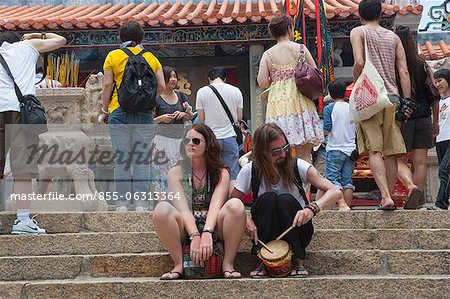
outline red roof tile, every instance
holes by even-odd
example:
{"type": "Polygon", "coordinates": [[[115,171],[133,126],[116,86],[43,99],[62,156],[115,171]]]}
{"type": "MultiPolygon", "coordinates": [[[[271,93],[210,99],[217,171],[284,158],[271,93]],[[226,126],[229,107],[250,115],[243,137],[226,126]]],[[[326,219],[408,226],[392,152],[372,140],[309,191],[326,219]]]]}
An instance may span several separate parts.
{"type": "MultiPolygon", "coordinates": [[[[118,28],[123,21],[135,20],[148,27],[160,26],[193,25],[198,24],[206,25],[266,22],[270,21],[275,15],[282,13],[284,0],[258,0],[256,4],[249,0],[238,0],[234,2],[230,0],[225,0],[219,5],[216,0],[204,0],[195,5],[191,0],[184,5],[178,1],[173,4],[166,2],[159,4],[155,2],[149,5],[144,2],[138,5],[131,3],[125,6],[108,4],[104,5],[82,6],[43,6],[23,7],[0,5],[0,29],[34,30],[49,29],[73,29],[118,28]]],[[[358,3],[362,0],[326,0],[326,18],[340,18],[357,17],[358,3]]],[[[396,14],[420,14],[423,9],[422,5],[408,5],[401,8],[395,5],[383,4],[383,12],[386,17],[396,14]]],[[[308,17],[314,19],[315,15],[314,0],[305,0],[305,12],[308,17]]]]}
{"type": "Polygon", "coordinates": [[[424,46],[419,46],[420,55],[423,59],[428,60],[438,60],[446,57],[450,57],[450,45],[448,45],[442,40],[441,39],[437,45],[433,45],[430,41],[427,41],[424,46]]]}

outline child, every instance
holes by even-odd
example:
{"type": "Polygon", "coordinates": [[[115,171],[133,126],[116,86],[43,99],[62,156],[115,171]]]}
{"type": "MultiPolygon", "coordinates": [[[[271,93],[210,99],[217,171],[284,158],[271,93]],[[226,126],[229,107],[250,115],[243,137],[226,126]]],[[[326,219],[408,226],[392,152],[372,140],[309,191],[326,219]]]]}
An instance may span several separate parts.
{"type": "Polygon", "coordinates": [[[354,188],[352,178],[355,163],[350,158],[353,151],[356,150],[355,135],[355,126],[350,123],[349,108],[349,104],[344,101],[346,89],[345,83],[341,81],[335,81],[330,83],[329,88],[329,92],[334,102],[326,107],[323,112],[324,122],[324,133],[327,137],[327,143],[326,147],[327,157],[325,170],[326,178],[339,188],[343,193],[343,197],[338,201],[339,211],[345,211],[350,210],[349,206],[352,202],[354,188]]]}
{"type": "Polygon", "coordinates": [[[448,210],[449,203],[450,189],[449,179],[450,171],[449,165],[450,161],[450,115],[449,117],[450,109],[450,69],[442,69],[434,73],[435,80],[435,84],[441,95],[441,99],[439,103],[439,134],[436,139],[436,149],[439,165],[439,172],[440,186],[434,207],[429,207],[428,210],[448,210]]]}

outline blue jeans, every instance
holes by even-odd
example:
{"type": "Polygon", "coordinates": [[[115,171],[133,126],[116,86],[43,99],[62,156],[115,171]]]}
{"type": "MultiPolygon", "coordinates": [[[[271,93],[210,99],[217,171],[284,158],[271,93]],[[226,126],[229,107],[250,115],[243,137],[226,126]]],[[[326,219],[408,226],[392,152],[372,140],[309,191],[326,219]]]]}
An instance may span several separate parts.
{"type": "Polygon", "coordinates": [[[436,200],[435,206],[444,209],[448,209],[449,204],[450,190],[450,139],[445,141],[437,142],[436,145],[436,150],[439,163],[439,169],[438,174],[440,182],[440,185],[436,200]]]}
{"type": "MultiPolygon", "coordinates": [[[[150,149],[154,125],[153,117],[151,113],[134,113],[119,107],[110,114],[108,120],[115,162],[114,177],[118,198],[117,205],[122,206],[128,205],[131,198],[136,199],[148,199],[149,185],[149,179],[150,149]]],[[[144,205],[145,201],[139,200],[135,200],[135,206],[144,205]]]]}
{"type": "Polygon", "coordinates": [[[327,179],[341,190],[346,189],[350,189],[354,190],[355,188],[353,184],[352,178],[355,162],[351,161],[349,157],[344,153],[338,150],[331,150],[327,152],[327,157],[325,171],[327,179]]]}
{"type": "Polygon", "coordinates": [[[239,166],[238,162],[239,158],[239,147],[236,141],[236,137],[235,136],[222,139],[217,139],[221,147],[221,157],[224,162],[230,169],[230,180],[236,180],[239,170],[239,166]]]}

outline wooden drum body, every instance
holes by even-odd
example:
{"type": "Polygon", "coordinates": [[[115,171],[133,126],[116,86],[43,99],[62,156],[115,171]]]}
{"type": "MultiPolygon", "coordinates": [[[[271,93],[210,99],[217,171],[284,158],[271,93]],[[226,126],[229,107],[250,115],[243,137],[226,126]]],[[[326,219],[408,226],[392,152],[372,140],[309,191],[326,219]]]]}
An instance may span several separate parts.
{"type": "Polygon", "coordinates": [[[291,259],[293,254],[289,244],[285,241],[281,240],[274,240],[266,244],[267,246],[274,253],[270,253],[266,248],[262,247],[258,254],[258,256],[262,261],[266,267],[268,274],[272,277],[285,277],[289,276],[293,268],[292,260],[291,259]]]}

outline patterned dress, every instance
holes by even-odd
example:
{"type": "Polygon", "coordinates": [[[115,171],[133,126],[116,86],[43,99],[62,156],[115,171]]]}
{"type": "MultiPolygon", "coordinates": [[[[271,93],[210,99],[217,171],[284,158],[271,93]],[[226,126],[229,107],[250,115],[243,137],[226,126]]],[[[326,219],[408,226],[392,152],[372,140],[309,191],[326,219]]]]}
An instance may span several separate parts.
{"type": "Polygon", "coordinates": [[[304,59],[304,53],[301,49],[294,58],[293,62],[285,65],[272,64],[272,68],[270,75],[272,82],[270,88],[266,113],[266,123],[275,123],[281,128],[287,137],[289,143],[293,145],[302,145],[307,143],[311,143],[317,145],[323,142],[324,138],[322,125],[317,112],[314,102],[300,93],[296,86],[294,74],[301,57],[304,59]]]}

